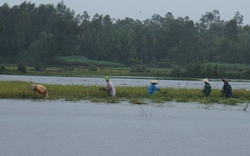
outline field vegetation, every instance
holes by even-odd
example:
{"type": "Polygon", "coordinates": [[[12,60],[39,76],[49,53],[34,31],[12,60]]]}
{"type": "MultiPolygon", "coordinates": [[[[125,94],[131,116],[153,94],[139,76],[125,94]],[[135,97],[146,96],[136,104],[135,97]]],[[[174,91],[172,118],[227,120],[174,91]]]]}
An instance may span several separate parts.
{"type": "Polygon", "coordinates": [[[168,67],[161,68],[157,67],[148,67],[145,65],[140,64],[132,66],[120,66],[122,65],[110,62],[100,62],[92,60],[88,60],[90,61],[80,64],[78,61],[77,65],[71,64],[70,62],[59,65],[52,65],[47,67],[43,70],[36,70],[33,66],[16,64],[0,64],[0,74],[19,75],[58,76],[76,76],[102,77],[106,75],[113,76],[120,76],[129,77],[127,76],[136,77],[160,77],[164,79],[183,79],[204,78],[206,77],[212,79],[225,77],[231,79],[250,79],[250,66],[243,64],[233,64],[215,63],[195,64],[191,63],[186,66],[168,67]],[[97,64],[93,64],[94,61],[97,64]]]}
{"type": "Polygon", "coordinates": [[[107,64],[102,66],[100,65],[96,65],[92,64],[88,65],[70,65],[50,66],[48,67],[44,70],[40,71],[34,70],[35,69],[31,66],[25,66],[25,72],[18,70],[18,65],[2,64],[0,67],[2,66],[2,73],[0,70],[0,73],[4,74],[15,75],[31,75],[50,76],[72,76],[76,77],[80,76],[97,77],[102,77],[106,75],[113,76],[118,76],[129,77],[127,76],[136,77],[147,77],[151,76],[162,77],[168,77],[170,74],[172,70],[171,68],[146,68],[146,69],[142,71],[140,66],[138,67],[129,67],[109,66],[109,62],[107,64]]]}
{"type": "MultiPolygon", "coordinates": [[[[128,101],[133,104],[162,103],[169,101],[184,102],[196,102],[206,104],[221,103],[231,105],[235,105],[239,103],[249,102],[250,98],[250,92],[242,89],[232,91],[234,94],[234,98],[227,99],[222,96],[220,90],[216,89],[212,90],[211,97],[203,97],[199,89],[189,89],[181,88],[177,89],[171,88],[161,88],[161,91],[156,93],[152,95],[147,95],[146,91],[146,87],[116,87],[117,93],[115,97],[112,97],[105,91],[99,86],[68,85],[61,85],[49,84],[45,86],[48,90],[49,96],[48,100],[57,100],[59,99],[72,101],[89,100],[93,102],[97,102],[118,103],[121,101],[128,101]]],[[[0,99],[43,99],[43,97],[34,93],[34,92],[30,90],[30,85],[34,82],[10,81],[0,81],[0,99]]]]}
{"type": "Polygon", "coordinates": [[[232,79],[250,79],[250,67],[245,64],[233,64],[219,63],[209,62],[201,64],[197,63],[191,63],[187,65],[183,66],[163,67],[165,68],[154,67],[150,67],[144,64],[139,64],[135,65],[127,66],[121,63],[116,63],[112,62],[91,60],[81,56],[66,56],[64,57],[58,57],[57,62],[53,65],[48,66],[43,70],[37,70],[32,66],[21,64],[0,64],[0,74],[6,74],[29,75],[54,76],[83,76],[96,77],[108,75],[111,76],[118,76],[129,77],[127,76],[136,77],[160,77],[164,79],[181,79],[204,78],[220,78],[224,77],[232,79]]]}

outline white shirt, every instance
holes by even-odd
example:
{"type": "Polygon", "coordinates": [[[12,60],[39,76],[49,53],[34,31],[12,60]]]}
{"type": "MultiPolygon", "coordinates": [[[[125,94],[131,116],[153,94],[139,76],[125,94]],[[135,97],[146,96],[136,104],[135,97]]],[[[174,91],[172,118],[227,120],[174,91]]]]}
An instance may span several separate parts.
{"type": "Polygon", "coordinates": [[[115,96],[116,95],[116,91],[113,83],[109,80],[107,83],[106,89],[107,88],[112,96],[115,96]]]}

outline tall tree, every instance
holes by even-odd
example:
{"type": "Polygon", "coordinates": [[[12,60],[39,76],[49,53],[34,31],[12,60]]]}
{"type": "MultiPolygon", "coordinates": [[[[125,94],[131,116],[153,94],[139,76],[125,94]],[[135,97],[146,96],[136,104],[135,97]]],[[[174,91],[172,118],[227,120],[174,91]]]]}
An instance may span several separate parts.
{"type": "Polygon", "coordinates": [[[77,20],[75,20],[74,13],[74,12],[69,9],[64,5],[63,1],[61,2],[59,2],[56,7],[56,15],[51,26],[51,32],[55,38],[56,44],[56,50],[59,56],[60,55],[64,56],[66,55],[70,55],[75,53],[75,43],[76,43],[79,31],[77,20]]]}
{"type": "Polygon", "coordinates": [[[57,55],[56,51],[57,47],[56,48],[56,43],[55,39],[51,33],[41,32],[39,38],[39,39],[32,43],[32,44],[29,51],[31,56],[32,56],[33,63],[32,63],[36,70],[44,70],[46,67],[54,62],[57,55]]]}
{"type": "Polygon", "coordinates": [[[238,12],[236,12],[234,18],[232,18],[236,20],[238,25],[239,25],[243,24],[244,18],[245,17],[238,12]]]}

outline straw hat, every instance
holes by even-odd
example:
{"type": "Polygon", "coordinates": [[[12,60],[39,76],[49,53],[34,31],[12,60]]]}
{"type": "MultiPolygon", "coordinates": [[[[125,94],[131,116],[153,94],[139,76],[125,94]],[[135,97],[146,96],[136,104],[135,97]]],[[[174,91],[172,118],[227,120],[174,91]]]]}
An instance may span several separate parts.
{"type": "Polygon", "coordinates": [[[208,83],[209,83],[208,79],[206,78],[201,81],[208,83]]]}
{"type": "Polygon", "coordinates": [[[30,90],[34,90],[37,86],[37,84],[33,84],[30,86],[30,90]]]}
{"type": "Polygon", "coordinates": [[[224,81],[227,82],[229,81],[225,78],[220,79],[224,82],[224,81]]]}
{"type": "Polygon", "coordinates": [[[153,84],[157,84],[159,83],[155,80],[152,80],[151,83],[153,84]]]}

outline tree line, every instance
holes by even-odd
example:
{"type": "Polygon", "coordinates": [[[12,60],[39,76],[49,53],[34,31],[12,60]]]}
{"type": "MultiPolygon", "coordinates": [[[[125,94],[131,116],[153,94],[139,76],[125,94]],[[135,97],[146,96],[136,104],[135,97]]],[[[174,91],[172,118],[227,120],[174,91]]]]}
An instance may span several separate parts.
{"type": "Polygon", "coordinates": [[[124,19],[115,19],[108,15],[96,14],[91,18],[89,14],[85,11],[81,14],[76,15],[74,11],[69,9],[61,0],[57,5],[49,4],[42,4],[37,6],[33,3],[24,1],[22,4],[11,7],[6,3],[0,7],[0,61],[4,63],[22,63],[35,66],[38,71],[46,68],[46,66],[56,64],[56,58],[59,56],[83,56],[89,59],[122,63],[129,66],[131,65],[142,64],[152,67],[162,67],[185,66],[191,63],[217,62],[222,63],[236,63],[249,64],[250,56],[250,25],[243,25],[244,17],[237,11],[230,21],[221,20],[219,10],[213,10],[202,15],[199,21],[195,22],[187,17],[181,17],[175,18],[171,12],[167,12],[164,17],[156,14],[149,18],[142,21],[133,19],[128,17],[124,19]]]}

